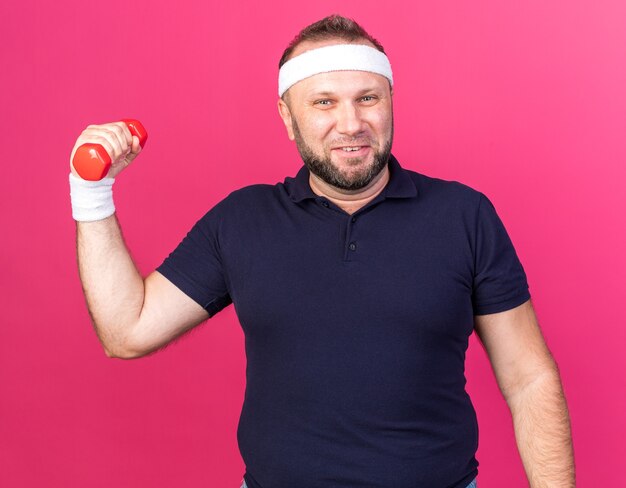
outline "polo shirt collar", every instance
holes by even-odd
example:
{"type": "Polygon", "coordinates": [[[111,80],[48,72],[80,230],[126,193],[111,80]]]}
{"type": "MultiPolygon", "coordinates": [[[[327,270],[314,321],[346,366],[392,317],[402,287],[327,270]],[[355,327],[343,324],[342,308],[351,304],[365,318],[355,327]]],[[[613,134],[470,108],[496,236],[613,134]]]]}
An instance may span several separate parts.
{"type": "MultiPolygon", "coordinates": [[[[384,198],[412,198],[418,195],[417,189],[409,173],[402,168],[396,158],[390,154],[389,163],[390,179],[380,195],[384,198]]],[[[291,179],[291,184],[286,186],[290,197],[294,202],[298,202],[308,199],[315,199],[320,197],[312,191],[309,182],[309,178],[310,174],[308,168],[304,165],[298,172],[295,178],[291,179]]]]}

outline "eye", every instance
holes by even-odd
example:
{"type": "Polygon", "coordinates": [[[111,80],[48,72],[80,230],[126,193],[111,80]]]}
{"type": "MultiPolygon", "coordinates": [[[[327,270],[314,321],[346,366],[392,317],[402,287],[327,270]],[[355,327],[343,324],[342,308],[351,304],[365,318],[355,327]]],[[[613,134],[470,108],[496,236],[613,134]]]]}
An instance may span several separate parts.
{"type": "Polygon", "coordinates": [[[316,100],[314,103],[314,105],[328,106],[329,105],[332,103],[330,99],[319,99],[321,100],[316,100]]]}
{"type": "Polygon", "coordinates": [[[360,101],[367,103],[369,103],[373,102],[377,100],[377,97],[373,95],[367,95],[360,98],[360,101]]]}

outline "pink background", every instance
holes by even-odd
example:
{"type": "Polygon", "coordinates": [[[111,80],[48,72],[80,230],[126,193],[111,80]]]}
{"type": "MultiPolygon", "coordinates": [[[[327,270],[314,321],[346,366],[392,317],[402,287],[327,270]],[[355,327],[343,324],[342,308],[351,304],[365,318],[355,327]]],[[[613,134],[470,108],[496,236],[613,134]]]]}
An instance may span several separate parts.
{"type": "MultiPolygon", "coordinates": [[[[559,365],[571,413],[580,486],[626,486],[623,464],[626,432],[625,321],[626,232],[624,223],[626,162],[626,7],[623,1],[429,2],[268,2],[164,1],[50,2],[25,0],[0,3],[0,70],[2,251],[0,353],[0,487],[238,487],[244,469],[236,444],[236,428],[244,390],[244,338],[231,307],[171,347],[151,357],[129,362],[106,358],[91,327],[78,280],[67,181],[69,152],[85,126],[130,117],[141,119],[150,134],[144,153],[116,184],[116,203],[128,245],[144,273],[155,268],[203,213],[232,190],[256,182],[274,183],[296,173],[301,163],[276,113],[277,62],[285,46],[301,27],[335,11],[355,18],[384,43],[394,68],[396,131],[394,153],[404,166],[433,176],[462,181],[488,194],[507,227],[528,274],[533,299],[546,339],[559,365]]],[[[481,427],[480,487],[527,487],[514,439],[510,417],[481,346],[472,339],[467,362],[468,385],[481,427]]]]}

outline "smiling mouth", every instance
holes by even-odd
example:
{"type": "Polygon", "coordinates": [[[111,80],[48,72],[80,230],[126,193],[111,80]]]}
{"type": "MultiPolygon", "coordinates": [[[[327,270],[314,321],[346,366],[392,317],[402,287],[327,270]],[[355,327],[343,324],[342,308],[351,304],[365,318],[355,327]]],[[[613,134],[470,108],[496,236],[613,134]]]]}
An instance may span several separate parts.
{"type": "Polygon", "coordinates": [[[348,147],[336,148],[342,150],[345,152],[354,152],[360,150],[360,149],[365,146],[350,146],[352,147],[348,147]]]}
{"type": "Polygon", "coordinates": [[[370,146],[364,145],[357,146],[347,146],[337,147],[333,148],[333,151],[354,157],[363,155],[369,150],[370,146]]]}

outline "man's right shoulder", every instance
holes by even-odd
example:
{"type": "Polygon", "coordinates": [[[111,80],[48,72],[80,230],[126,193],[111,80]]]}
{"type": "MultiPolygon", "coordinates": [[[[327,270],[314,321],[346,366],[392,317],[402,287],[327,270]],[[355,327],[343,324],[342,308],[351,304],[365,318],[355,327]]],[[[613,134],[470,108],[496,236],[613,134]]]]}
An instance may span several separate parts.
{"type": "Polygon", "coordinates": [[[212,216],[218,217],[234,217],[249,216],[273,207],[280,203],[281,199],[288,197],[283,183],[271,184],[258,183],[245,186],[231,192],[221,200],[205,214],[205,218],[212,216]]]}
{"type": "Polygon", "coordinates": [[[226,196],[220,203],[232,206],[237,206],[262,205],[268,202],[272,202],[285,196],[286,195],[284,183],[280,182],[275,184],[267,184],[261,183],[248,185],[235,190],[226,196]]]}

